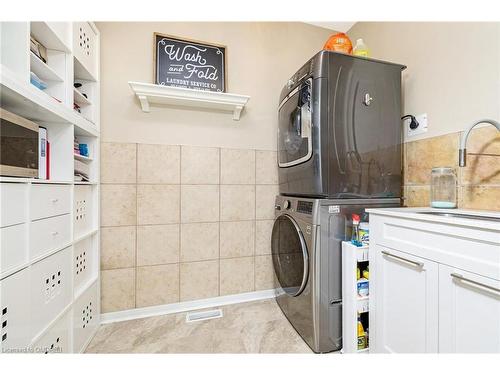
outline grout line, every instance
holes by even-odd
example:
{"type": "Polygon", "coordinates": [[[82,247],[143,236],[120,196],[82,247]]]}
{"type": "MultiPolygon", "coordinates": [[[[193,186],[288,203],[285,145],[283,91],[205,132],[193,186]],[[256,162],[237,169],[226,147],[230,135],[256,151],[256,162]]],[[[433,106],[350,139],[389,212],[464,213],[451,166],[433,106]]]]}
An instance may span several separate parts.
{"type": "Polygon", "coordinates": [[[138,191],[137,187],[138,175],[138,160],[139,154],[138,150],[139,146],[136,142],[135,147],[135,155],[136,162],[135,169],[135,177],[136,181],[135,188],[136,203],[135,238],[135,252],[134,275],[135,280],[134,285],[135,290],[134,291],[134,307],[137,307],[137,286],[138,270],[137,263],[138,233],[138,191]]]}

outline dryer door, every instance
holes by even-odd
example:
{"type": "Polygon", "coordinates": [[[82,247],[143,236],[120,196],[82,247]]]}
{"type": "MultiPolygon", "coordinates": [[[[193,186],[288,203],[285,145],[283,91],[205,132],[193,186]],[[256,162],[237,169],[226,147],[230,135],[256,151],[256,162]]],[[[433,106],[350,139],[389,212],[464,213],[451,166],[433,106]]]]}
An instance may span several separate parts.
{"type": "Polygon", "coordinates": [[[307,246],[302,233],[295,220],[287,214],[282,214],[275,221],[272,232],[272,259],[276,277],[282,289],[290,296],[297,296],[301,294],[305,287],[307,282],[309,264],[307,246]]]}

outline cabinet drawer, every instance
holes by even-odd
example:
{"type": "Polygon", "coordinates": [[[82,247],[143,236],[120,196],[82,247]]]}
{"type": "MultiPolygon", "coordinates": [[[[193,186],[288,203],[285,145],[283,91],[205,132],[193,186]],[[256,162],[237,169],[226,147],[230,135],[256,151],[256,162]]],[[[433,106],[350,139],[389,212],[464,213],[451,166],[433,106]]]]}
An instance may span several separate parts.
{"type": "Polygon", "coordinates": [[[70,335],[71,329],[70,312],[67,312],[35,342],[32,347],[34,353],[40,353],[44,354],[55,353],[70,353],[70,335]]]}
{"type": "Polygon", "coordinates": [[[75,295],[79,294],[84,287],[88,286],[88,284],[93,278],[97,277],[98,262],[97,257],[97,245],[96,247],[97,237],[95,236],[85,238],[74,245],[73,250],[73,261],[74,291],[75,295]]]}
{"type": "Polygon", "coordinates": [[[50,324],[71,301],[72,278],[70,262],[72,248],[68,247],[34,264],[31,269],[31,314],[32,330],[33,336],[37,336],[46,327],[50,324]]]}
{"type": "Polygon", "coordinates": [[[71,187],[67,185],[34,184],[33,183],[31,190],[30,203],[30,220],[36,220],[51,217],[68,213],[70,213],[71,205],[71,187]]]}
{"type": "Polygon", "coordinates": [[[50,251],[61,247],[70,242],[71,237],[70,228],[71,230],[70,214],[64,215],[32,222],[30,228],[30,259],[33,259],[50,251]]]}
{"type": "Polygon", "coordinates": [[[28,347],[32,338],[30,334],[30,286],[29,269],[26,268],[0,281],[0,341],[0,352],[18,351],[28,347]]]}
{"type": "Polygon", "coordinates": [[[98,283],[96,282],[91,286],[74,302],[73,309],[73,332],[74,352],[78,353],[83,350],[98,327],[99,323],[99,316],[100,312],[98,296],[98,283]]]}
{"type": "Polygon", "coordinates": [[[74,233],[75,239],[86,234],[93,230],[93,216],[92,193],[92,186],[84,185],[76,185],[74,188],[74,198],[73,217],[74,233]]]}
{"type": "Polygon", "coordinates": [[[17,183],[0,183],[1,219],[0,226],[4,227],[21,223],[26,222],[27,203],[26,205],[27,184],[17,183]]]}
{"type": "Polygon", "coordinates": [[[0,229],[1,237],[0,242],[1,246],[0,263],[0,274],[14,267],[24,264],[27,260],[27,237],[26,228],[27,224],[24,223],[3,228],[0,229]]]}

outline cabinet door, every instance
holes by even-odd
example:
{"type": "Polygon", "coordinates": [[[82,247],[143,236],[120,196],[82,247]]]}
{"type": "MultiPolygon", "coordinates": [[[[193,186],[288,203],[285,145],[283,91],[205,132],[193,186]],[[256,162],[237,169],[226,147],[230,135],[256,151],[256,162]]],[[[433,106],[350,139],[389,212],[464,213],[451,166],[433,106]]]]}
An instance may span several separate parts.
{"type": "Polygon", "coordinates": [[[439,351],[447,353],[500,353],[500,281],[484,277],[458,269],[446,266],[439,265],[439,351]]]}
{"type": "Polygon", "coordinates": [[[376,246],[376,261],[375,288],[373,298],[376,298],[375,313],[376,334],[371,339],[372,351],[380,353],[434,353],[438,351],[438,264],[434,262],[391,249],[376,246]]]}

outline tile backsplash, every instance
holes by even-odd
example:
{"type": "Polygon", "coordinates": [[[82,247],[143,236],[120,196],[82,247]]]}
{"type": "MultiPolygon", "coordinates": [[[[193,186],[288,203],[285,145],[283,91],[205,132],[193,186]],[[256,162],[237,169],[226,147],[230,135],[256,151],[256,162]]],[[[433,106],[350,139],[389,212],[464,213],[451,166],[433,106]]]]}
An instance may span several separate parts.
{"type": "Polygon", "coordinates": [[[463,168],[458,168],[458,152],[461,133],[459,132],[406,143],[404,149],[404,188],[405,204],[410,207],[423,206],[429,206],[430,200],[430,177],[432,168],[446,166],[453,167],[457,174],[457,195],[459,208],[494,210],[500,210],[500,134],[494,127],[484,127],[473,130],[470,135],[467,146],[467,166],[463,168]]]}
{"type": "Polygon", "coordinates": [[[101,285],[102,311],[109,312],[273,288],[273,272],[270,247],[270,239],[274,213],[274,198],[278,191],[276,152],[242,149],[121,143],[101,143],[101,285]]]}

